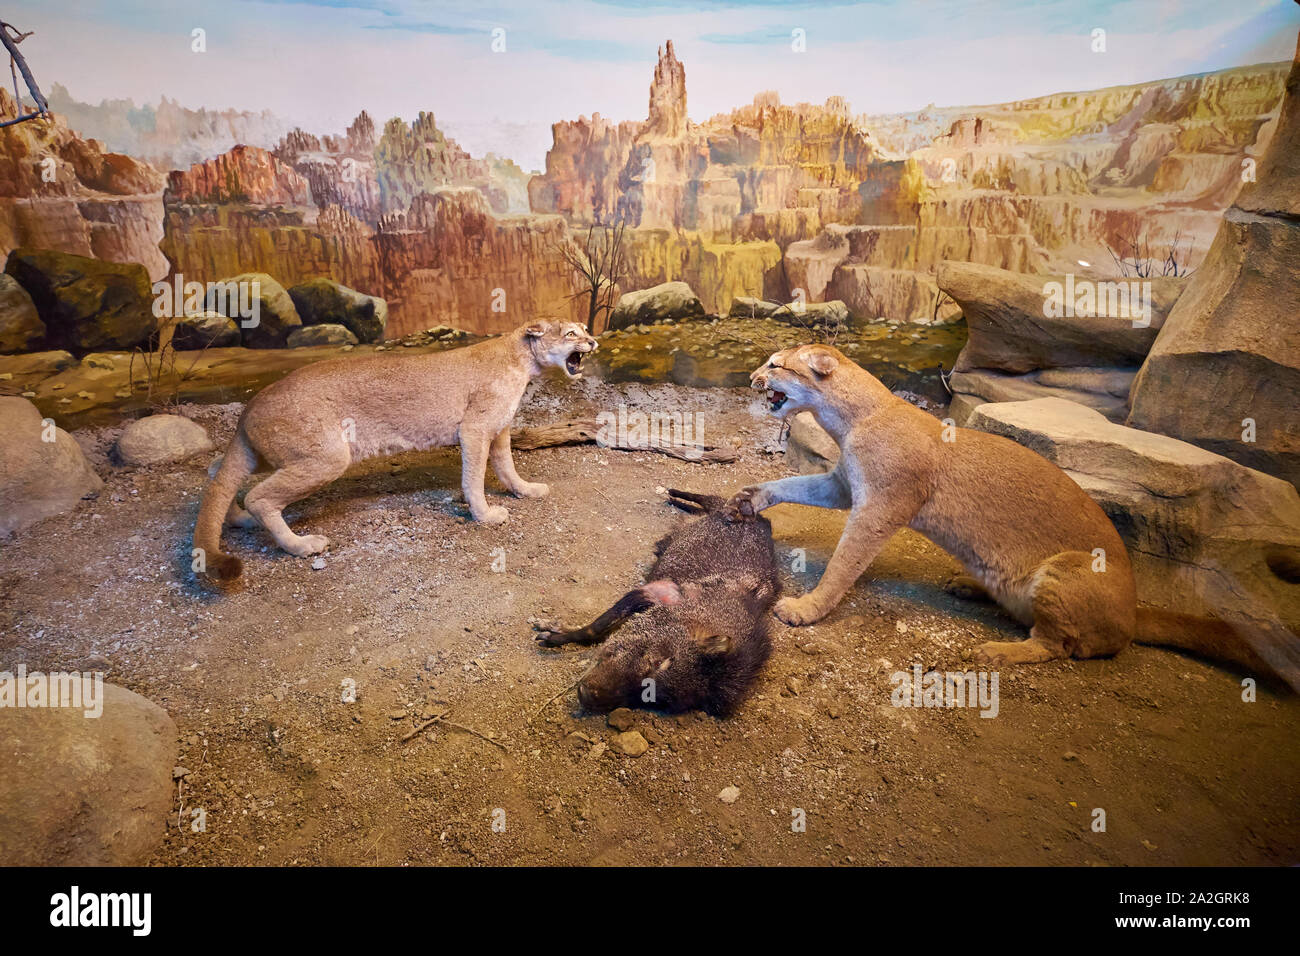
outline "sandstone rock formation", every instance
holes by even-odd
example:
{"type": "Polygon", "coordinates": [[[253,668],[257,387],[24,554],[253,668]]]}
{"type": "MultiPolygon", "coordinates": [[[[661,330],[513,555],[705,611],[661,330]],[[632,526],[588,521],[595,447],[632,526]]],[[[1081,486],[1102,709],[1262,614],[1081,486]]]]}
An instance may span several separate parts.
{"type": "Polygon", "coordinates": [[[177,752],[175,724],[162,708],[135,693],[107,682],[102,685],[102,715],[88,718],[84,707],[0,707],[0,733],[7,772],[0,775],[0,866],[143,866],[162,841],[173,800],[172,772],[177,752]]]}
{"type": "Polygon", "coordinates": [[[260,184],[233,191],[188,186],[223,182],[222,168],[244,168],[234,157],[220,157],[192,170],[167,193],[163,252],[186,281],[214,282],[238,272],[262,271],[289,287],[322,278],[387,304],[387,327],[375,332],[375,320],[358,321],[351,331],[363,342],[378,334],[398,336],[446,323],[478,334],[504,331],[536,316],[578,319],[573,273],[561,251],[570,241],[562,221],[554,217],[497,217],[491,204],[510,209],[518,205],[522,181],[499,160],[474,160],[437,132],[429,113],[411,127],[392,121],[368,160],[365,146],[373,137],[373,125],[363,113],[343,139],[318,139],[298,130],[286,137],[272,154],[259,157],[260,175],[242,175],[240,181],[260,184]]]}
{"type": "Polygon", "coordinates": [[[158,321],[153,312],[151,286],[144,267],[137,264],[123,264],[61,252],[20,248],[12,251],[6,261],[5,272],[19,283],[30,297],[45,328],[44,342],[48,347],[81,353],[108,348],[128,348],[146,344],[157,331],[158,321]]]}
{"type": "Polygon", "coordinates": [[[1136,368],[1061,367],[1035,370],[1024,374],[1007,373],[991,369],[976,369],[951,374],[949,383],[952,393],[948,414],[958,425],[966,425],[975,408],[985,403],[1017,402],[1045,398],[1055,398],[1078,403],[1100,413],[1112,422],[1123,422],[1128,415],[1128,395],[1137,372],[1136,368]]]}
{"type": "Polygon", "coordinates": [[[133,421],[126,426],[115,445],[115,455],[121,464],[134,467],[140,467],[185,460],[199,454],[214,450],[214,445],[203,428],[188,418],[170,414],[155,414],[133,421]]]}
{"type": "MultiPolygon", "coordinates": [[[[167,264],[157,247],[162,234],[162,176],[146,163],[124,155],[104,152],[98,142],[81,138],[67,126],[63,118],[54,113],[49,121],[31,121],[0,129],[0,257],[19,247],[56,250],[118,263],[142,263],[153,280],[167,275],[167,264]]],[[[0,89],[0,120],[18,115],[14,100],[8,90],[0,89]]]]}
{"type": "Polygon", "coordinates": [[[6,424],[0,431],[0,536],[5,536],[47,517],[70,510],[83,498],[98,493],[104,484],[87,461],[79,446],[66,432],[44,421],[36,406],[26,399],[18,397],[0,397],[0,420],[6,424]]]}
{"type": "Polygon", "coordinates": [[[1128,415],[1128,395],[1135,375],[1187,280],[1175,278],[1096,280],[1074,275],[1024,275],[973,263],[951,262],[939,266],[937,285],[961,307],[970,336],[957,360],[950,384],[953,394],[949,415],[962,425],[975,407],[984,402],[1002,402],[1054,397],[1082,403],[1119,423],[1128,415]]]}
{"type": "Polygon", "coordinates": [[[26,352],[39,348],[45,336],[46,330],[29,295],[13,277],[7,274],[0,274],[0,353],[26,352]]]}
{"type": "Polygon", "coordinates": [[[1296,156],[1300,133],[1300,43],[1270,150],[1259,163],[1257,183],[1247,186],[1223,220],[1209,253],[1169,316],[1132,388],[1130,425],[1180,438],[1294,483],[1300,483],[1300,418],[1296,413],[1300,384],[1300,205],[1300,161],[1296,156]]]}
{"type": "Polygon", "coordinates": [[[628,217],[628,247],[638,250],[627,284],[631,289],[682,279],[696,289],[709,312],[726,312],[734,295],[789,301],[800,288],[808,301],[841,299],[856,319],[944,320],[958,313],[936,288],[933,271],[945,260],[969,261],[1021,272],[1064,272],[1081,259],[1110,267],[1110,248],[1125,250],[1131,242],[1160,259],[1173,244],[1181,266],[1195,266],[1204,255],[1221,212],[1240,186],[1242,163],[1262,150],[1282,87],[1283,71],[1272,65],[983,107],[957,107],[896,116],[856,116],[835,96],[822,105],[782,106],[775,94],[761,93],[752,104],[696,125],[686,118],[685,70],[669,44],[659,52],[646,122],[614,124],[598,115],[555,125],[545,173],[528,184],[533,210],[559,213],[575,224],[628,217]],[[707,279],[671,250],[692,243],[705,243],[724,275],[707,279]],[[756,279],[754,256],[728,256],[727,249],[770,243],[779,253],[774,264],[765,249],[756,279]]]}
{"type": "Polygon", "coordinates": [[[939,266],[937,285],[960,306],[971,336],[956,363],[956,371],[984,368],[1019,373],[1066,366],[1138,368],[1183,288],[1184,280],[1173,278],[1092,280],[1072,275],[1024,275],[973,263],[949,262],[939,266]]]}
{"type": "Polygon", "coordinates": [[[264,149],[239,145],[211,160],[193,165],[188,171],[176,170],[169,173],[166,197],[168,201],[183,203],[212,203],[241,202],[277,206],[308,206],[312,203],[310,186],[304,178],[264,149]]]}
{"type": "Polygon", "coordinates": [[[309,182],[313,204],[321,210],[334,205],[364,222],[375,222],[381,214],[380,185],[376,174],[375,151],[375,129],[373,121],[367,112],[363,111],[356,118],[343,137],[317,136],[296,128],[283,138],[273,152],[275,157],[302,175],[309,182]]]}
{"type": "Polygon", "coordinates": [[[1260,656],[1290,674],[1293,685],[1300,676],[1300,560],[1300,498],[1293,485],[1176,439],[1114,424],[1090,409],[1057,398],[979,406],[971,418],[970,427],[1011,438],[1060,466],[1105,510],[1123,537],[1133,561],[1141,603],[1242,624],[1260,656]]]}
{"type": "Polygon", "coordinates": [[[321,278],[309,280],[292,287],[288,291],[304,325],[333,324],[345,327],[354,337],[353,341],[370,342],[381,340],[384,336],[388,314],[387,304],[383,299],[362,294],[330,280],[321,278]]]}

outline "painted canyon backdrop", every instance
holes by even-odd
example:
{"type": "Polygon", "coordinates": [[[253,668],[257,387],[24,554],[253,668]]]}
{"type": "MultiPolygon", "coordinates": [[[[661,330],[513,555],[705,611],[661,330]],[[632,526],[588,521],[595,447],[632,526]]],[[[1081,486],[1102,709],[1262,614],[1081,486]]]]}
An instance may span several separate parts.
{"type": "MultiPolygon", "coordinates": [[[[1195,267],[1274,128],[1295,31],[1295,5],[1116,4],[1068,21],[1064,5],[1003,5],[745,5],[669,5],[674,36],[655,26],[665,16],[616,3],[569,6],[561,24],[527,10],[333,3],[253,4],[162,11],[143,28],[149,3],[123,4],[116,15],[75,3],[7,4],[5,16],[35,34],[22,46],[56,118],[0,131],[0,257],[20,246],[143,264],[151,280],[213,281],[248,272],[268,273],[286,287],[323,276],[388,301],[390,335],[447,324],[473,333],[499,332],[535,315],[586,317],[563,246],[592,223],[627,222],[628,268],[620,292],[684,279],[709,313],[729,311],[736,298],[842,300],[853,319],[933,320],[959,312],[934,285],[937,263],[957,259],[1023,272],[1114,271],[1113,253],[1136,241],[1195,267]],[[311,49],[297,19],[279,56],[246,38],[292,7],[346,36],[337,61],[328,47],[311,49]],[[753,88],[719,112],[699,105],[718,103],[719,59],[741,60],[753,88]],[[427,73],[394,71],[391,89],[373,89],[394,36],[402,59],[424,39],[427,73]],[[981,23],[978,7],[1016,35],[996,40],[980,29],[955,37],[953,16],[981,23]],[[909,75],[875,53],[894,31],[916,59],[909,75]],[[365,108],[326,126],[320,99],[353,99],[364,90],[365,108]],[[903,6],[945,38],[926,51],[926,30],[898,26],[903,6]],[[529,113],[535,87],[549,87],[559,115],[529,113]],[[1081,75],[1125,79],[1143,78],[1070,91],[1060,84],[1081,75]],[[1004,102],[976,105],[970,96],[990,87],[1024,92],[1004,102]],[[1017,58],[974,65],[953,43],[1017,58]],[[438,117],[473,112],[464,144],[438,117]],[[868,113],[852,93],[908,108],[868,113]],[[1215,69],[1167,76],[1162,64],[1198,64],[1215,69]],[[625,109],[613,116],[587,109],[613,99],[625,109]],[[135,38],[127,52],[109,45],[119,30],[135,38]],[[85,63],[87,42],[109,70],[85,63]],[[59,166],[51,182],[41,174],[45,156],[59,166]],[[259,52],[253,77],[240,51],[259,52]],[[799,91],[839,91],[805,103],[799,91]],[[1160,41],[1143,42],[1142,29],[1165,31],[1160,41]],[[968,69],[1000,76],[994,86],[968,69]],[[336,75],[321,83],[321,59],[336,75]]],[[[0,91],[0,115],[14,115],[13,97],[0,91]]]]}

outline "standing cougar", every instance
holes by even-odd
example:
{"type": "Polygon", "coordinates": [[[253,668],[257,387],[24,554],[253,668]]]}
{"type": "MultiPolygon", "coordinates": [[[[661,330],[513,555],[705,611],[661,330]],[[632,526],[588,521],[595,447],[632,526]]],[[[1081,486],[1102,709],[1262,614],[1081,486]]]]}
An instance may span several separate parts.
{"type": "Polygon", "coordinates": [[[226,455],[202,500],[193,541],[205,554],[207,573],[218,582],[232,582],[241,575],[241,560],[219,551],[224,519],[243,525],[261,523],[284,550],[301,557],[325,551],[329,540],[321,535],[298,536],[285,523],[281,509],[338,479],[349,466],[364,459],[455,444],[462,446],[462,491],[474,519],[491,525],[508,520],[505,507],[488,505],[483,489],[487,460],[510,492],[521,497],[540,497],[548,493],[548,485],[524,481],[515,471],[510,448],[510,424],[530,379],[549,367],[561,367],[570,379],[579,378],[582,358],[599,344],[580,324],[540,321],[470,347],[424,355],[380,355],[329,360],[298,369],[258,393],[247,406],[226,455]],[[242,482],[261,461],[275,470],[246,494],[243,509],[234,500],[242,482]]]}
{"type": "Polygon", "coordinates": [[[1144,642],[1172,645],[1237,663],[1256,671],[1277,673],[1229,624],[1137,606],[1134,576],[1125,545],[1103,510],[1056,465],[1007,438],[949,426],[892,394],[884,385],[833,347],[813,345],[779,351],[750,375],[753,388],[766,390],[770,411],[781,416],[808,409],[842,449],[837,466],[830,473],[785,478],[744,489],[731,499],[726,510],[732,520],[746,520],[774,505],[785,502],[850,510],[845,529],[819,583],[809,594],[781,599],[773,610],[780,619],[793,626],[812,624],[832,611],[894,533],[905,526],[918,531],[959,560],[982,589],[1031,631],[1028,640],[984,643],[975,654],[978,661],[996,665],[1112,655],[1126,648],[1139,633],[1144,642]]]}

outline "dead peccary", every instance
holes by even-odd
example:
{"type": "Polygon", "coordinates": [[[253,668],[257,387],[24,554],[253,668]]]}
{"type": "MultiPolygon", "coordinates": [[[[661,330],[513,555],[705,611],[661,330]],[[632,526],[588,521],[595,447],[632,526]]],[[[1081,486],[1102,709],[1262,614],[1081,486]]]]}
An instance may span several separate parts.
{"type": "Polygon", "coordinates": [[[702,515],[661,539],[655,546],[656,559],[644,585],[628,592],[591,624],[575,631],[541,631],[535,638],[544,646],[597,643],[626,620],[633,619],[601,649],[595,665],[578,686],[578,699],[588,710],[605,711],[621,706],[645,706],[675,712],[697,709],[722,717],[732,712],[751,687],[771,651],[770,610],[780,591],[770,524],[765,518],[742,522],[726,521],[721,513],[726,499],[669,489],[671,503],[691,513],[702,515]]]}

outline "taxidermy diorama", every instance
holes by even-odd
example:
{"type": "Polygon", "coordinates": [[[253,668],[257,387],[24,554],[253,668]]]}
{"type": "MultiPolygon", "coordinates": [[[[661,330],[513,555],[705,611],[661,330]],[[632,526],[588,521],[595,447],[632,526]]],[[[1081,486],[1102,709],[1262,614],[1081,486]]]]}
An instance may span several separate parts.
{"type": "Polygon", "coordinates": [[[748,864],[1297,865],[1300,857],[1300,98],[1300,5],[943,3],[943,16],[909,3],[596,2],[478,5],[371,2],[77,4],[66,0],[5,0],[0,25],[12,82],[0,87],[0,865],[748,864]]]}

